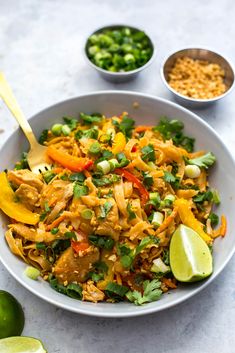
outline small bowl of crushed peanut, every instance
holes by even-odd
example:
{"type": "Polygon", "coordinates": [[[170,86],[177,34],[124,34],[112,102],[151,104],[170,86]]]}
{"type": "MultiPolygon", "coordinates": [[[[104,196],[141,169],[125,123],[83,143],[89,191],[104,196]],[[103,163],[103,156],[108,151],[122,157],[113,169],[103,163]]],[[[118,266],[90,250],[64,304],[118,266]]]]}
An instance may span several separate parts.
{"type": "Polygon", "coordinates": [[[166,59],[161,68],[161,77],[166,86],[172,93],[177,101],[183,105],[193,108],[201,108],[206,107],[210,104],[215,102],[226,96],[231,91],[234,84],[234,70],[230,62],[218,53],[207,49],[195,48],[186,48],[178,51],[172,54],[166,59]]]}

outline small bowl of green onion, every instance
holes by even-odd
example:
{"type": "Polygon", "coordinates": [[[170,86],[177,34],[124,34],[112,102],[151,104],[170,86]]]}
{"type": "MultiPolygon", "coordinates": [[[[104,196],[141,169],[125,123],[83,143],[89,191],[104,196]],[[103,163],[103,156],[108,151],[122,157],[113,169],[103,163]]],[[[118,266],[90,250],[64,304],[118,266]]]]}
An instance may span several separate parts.
{"type": "Polygon", "coordinates": [[[100,75],[105,79],[112,82],[119,83],[128,81],[136,77],[140,72],[151,64],[154,58],[154,46],[149,36],[143,31],[133,27],[122,25],[113,25],[100,28],[91,34],[88,38],[85,45],[85,53],[90,65],[97,70],[100,75]]]}

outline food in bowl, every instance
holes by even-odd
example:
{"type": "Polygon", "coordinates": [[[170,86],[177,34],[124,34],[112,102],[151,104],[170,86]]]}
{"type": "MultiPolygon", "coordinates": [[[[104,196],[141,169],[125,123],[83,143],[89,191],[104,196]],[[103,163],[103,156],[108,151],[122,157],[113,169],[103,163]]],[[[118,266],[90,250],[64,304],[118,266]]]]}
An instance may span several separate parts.
{"type": "MultiPolygon", "coordinates": [[[[217,190],[209,188],[208,177],[209,168],[215,163],[215,156],[210,152],[198,151],[193,153],[194,139],[183,134],[183,122],[164,118],[155,126],[135,126],[135,121],[126,113],[108,118],[100,114],[88,114],[80,113],[80,120],[69,117],[64,118],[65,124],[55,124],[48,130],[44,130],[39,141],[47,146],[47,152],[52,168],[42,175],[33,174],[28,168],[26,155],[16,164],[15,169],[0,173],[1,190],[0,197],[0,207],[11,219],[8,229],[5,236],[11,251],[29,264],[39,269],[43,279],[49,282],[52,288],[73,298],[94,302],[103,301],[111,302],[126,300],[138,305],[158,300],[165,291],[177,288],[177,280],[172,271],[169,256],[169,250],[172,234],[176,238],[184,225],[192,237],[195,232],[210,248],[216,237],[226,235],[226,218],[221,216],[221,227],[214,229],[220,220],[211,208],[220,202],[217,190]]],[[[190,278],[184,277],[186,282],[204,277],[202,273],[195,277],[193,273],[190,278]]],[[[178,262],[173,265],[180,277],[178,262]]]]}
{"type": "Polygon", "coordinates": [[[126,72],[135,70],[145,65],[149,61],[153,54],[153,46],[148,36],[142,31],[130,27],[120,26],[115,26],[117,27],[104,28],[93,34],[88,39],[86,49],[87,56],[93,64],[105,70],[112,72],[126,72]]]}
{"type": "Polygon", "coordinates": [[[198,99],[209,99],[214,98],[221,95],[226,92],[227,89],[224,81],[225,73],[223,69],[219,64],[211,62],[204,60],[194,59],[186,56],[177,58],[172,68],[169,73],[168,78],[168,83],[174,90],[183,95],[191,98],[198,99]]]}

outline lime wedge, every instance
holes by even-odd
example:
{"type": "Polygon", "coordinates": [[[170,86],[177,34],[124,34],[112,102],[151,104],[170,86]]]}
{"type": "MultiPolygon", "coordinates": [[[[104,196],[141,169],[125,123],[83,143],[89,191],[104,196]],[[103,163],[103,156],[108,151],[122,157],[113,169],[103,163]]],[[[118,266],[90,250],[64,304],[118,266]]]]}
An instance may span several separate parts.
{"type": "Polygon", "coordinates": [[[20,336],[22,337],[13,337],[5,338],[0,340],[0,353],[47,353],[42,344],[41,341],[38,340],[34,338],[28,337],[24,337],[20,336]]]}
{"type": "Polygon", "coordinates": [[[1,290],[0,291],[0,339],[5,338],[11,336],[17,336],[21,334],[23,330],[24,326],[24,315],[23,310],[19,302],[9,293],[5,291],[1,290]]]}
{"type": "Polygon", "coordinates": [[[192,282],[199,281],[207,277],[212,274],[213,268],[213,262],[211,253],[207,245],[203,239],[192,229],[184,225],[180,225],[173,234],[170,245],[170,264],[172,272],[176,279],[182,282],[192,282]]]}

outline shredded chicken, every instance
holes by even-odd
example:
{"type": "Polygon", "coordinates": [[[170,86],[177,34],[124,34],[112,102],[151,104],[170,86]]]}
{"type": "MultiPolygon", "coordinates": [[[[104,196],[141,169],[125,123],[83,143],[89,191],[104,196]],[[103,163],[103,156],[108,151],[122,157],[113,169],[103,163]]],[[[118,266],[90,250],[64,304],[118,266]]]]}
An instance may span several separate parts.
{"type": "Polygon", "coordinates": [[[14,170],[8,171],[7,176],[9,181],[11,181],[14,185],[19,186],[22,184],[26,184],[36,188],[39,192],[40,192],[43,186],[43,183],[41,179],[41,176],[39,176],[27,169],[23,169],[21,170],[14,170]]]}
{"type": "Polygon", "coordinates": [[[85,300],[90,301],[95,303],[99,301],[103,301],[105,296],[103,292],[94,285],[93,281],[89,280],[88,282],[83,285],[83,290],[82,292],[83,298],[81,299],[85,300]]]}
{"type": "Polygon", "coordinates": [[[40,205],[38,203],[39,199],[39,195],[38,190],[34,187],[33,186],[22,183],[16,191],[15,194],[24,205],[31,210],[40,205]]]}

